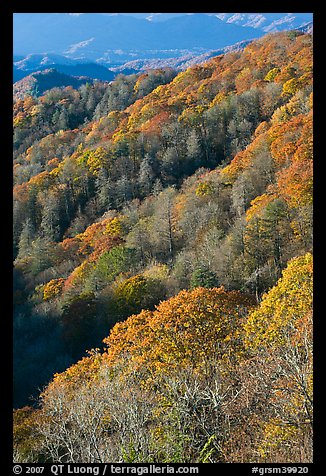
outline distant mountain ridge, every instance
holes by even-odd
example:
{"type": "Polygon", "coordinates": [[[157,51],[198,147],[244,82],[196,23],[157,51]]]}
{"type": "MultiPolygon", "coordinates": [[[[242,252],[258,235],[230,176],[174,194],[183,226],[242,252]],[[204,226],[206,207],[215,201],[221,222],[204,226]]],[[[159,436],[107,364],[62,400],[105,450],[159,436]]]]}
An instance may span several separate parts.
{"type": "Polygon", "coordinates": [[[250,43],[250,40],[243,41],[217,50],[212,50],[199,54],[189,52],[176,57],[148,58],[138,59],[121,64],[110,69],[102,65],[95,63],[86,63],[82,60],[72,59],[66,56],[46,54],[31,54],[14,62],[13,75],[13,81],[14,83],[35,72],[47,70],[50,68],[62,73],[75,77],[86,76],[90,78],[105,81],[112,81],[118,73],[127,75],[137,73],[151,69],[166,68],[172,68],[179,71],[184,70],[195,64],[200,64],[215,56],[226,53],[230,51],[237,51],[242,49],[250,43]]]}
{"type": "Polygon", "coordinates": [[[157,22],[126,15],[114,15],[92,14],[74,15],[54,13],[50,14],[26,14],[20,13],[14,15],[14,54],[22,55],[47,52],[67,56],[73,58],[87,58],[94,61],[109,62],[112,55],[121,56],[127,51],[137,53],[138,49],[142,51],[184,49],[219,49],[239,41],[257,38],[263,33],[251,27],[246,27],[224,22],[215,16],[203,14],[184,15],[157,22]]]}
{"type": "Polygon", "coordinates": [[[14,62],[13,73],[13,80],[15,82],[36,71],[43,71],[50,68],[54,69],[61,73],[73,76],[86,76],[90,78],[106,81],[110,81],[114,79],[115,74],[106,67],[102,65],[90,62],[86,62],[78,59],[72,59],[66,56],[61,55],[41,54],[31,54],[18,61],[14,62]]]}
{"type": "Polygon", "coordinates": [[[308,13],[171,13],[91,14],[82,13],[78,14],[57,13],[28,14],[19,13],[14,15],[14,52],[13,79],[14,83],[37,71],[44,71],[51,67],[60,73],[75,77],[86,76],[94,80],[111,81],[120,73],[128,75],[151,69],[170,67],[179,70],[183,70],[194,64],[200,64],[210,58],[231,50],[240,49],[256,38],[275,30],[295,29],[311,34],[313,28],[312,14],[308,13]]]}
{"type": "Polygon", "coordinates": [[[120,66],[111,68],[113,71],[125,74],[135,73],[149,69],[152,69],[170,67],[179,70],[184,70],[193,65],[203,63],[207,61],[211,58],[231,51],[238,51],[246,47],[251,41],[249,40],[245,40],[218,50],[213,50],[200,54],[189,53],[178,57],[167,58],[147,59],[139,59],[127,62],[120,66]]]}
{"type": "Polygon", "coordinates": [[[287,29],[291,29],[302,28],[307,23],[312,21],[312,13],[220,13],[216,14],[218,18],[227,23],[241,26],[250,27],[260,30],[266,33],[280,31],[287,29]]]}
{"type": "Polygon", "coordinates": [[[64,55],[73,59],[86,59],[103,63],[124,62],[141,57],[152,57],[156,50],[160,51],[159,57],[164,50],[167,56],[180,56],[180,51],[175,52],[166,50],[193,50],[198,52],[202,49],[218,49],[245,40],[257,38],[268,32],[278,31],[288,29],[302,28],[313,20],[312,13],[190,13],[179,14],[168,13],[94,14],[40,13],[33,14],[17,13],[14,17],[14,55],[43,54],[47,52],[52,55],[64,55]]]}
{"type": "Polygon", "coordinates": [[[304,25],[297,29],[305,33],[312,34],[313,34],[313,22],[310,22],[304,25]]]}
{"type": "MultiPolygon", "coordinates": [[[[300,28],[307,22],[312,22],[312,13],[204,13],[209,16],[216,16],[223,21],[241,26],[247,26],[259,29],[265,32],[277,31],[281,31],[285,29],[300,28]]],[[[120,15],[130,15],[145,19],[152,22],[163,22],[169,19],[179,17],[183,15],[193,15],[193,13],[136,13],[126,13],[120,15]]]]}

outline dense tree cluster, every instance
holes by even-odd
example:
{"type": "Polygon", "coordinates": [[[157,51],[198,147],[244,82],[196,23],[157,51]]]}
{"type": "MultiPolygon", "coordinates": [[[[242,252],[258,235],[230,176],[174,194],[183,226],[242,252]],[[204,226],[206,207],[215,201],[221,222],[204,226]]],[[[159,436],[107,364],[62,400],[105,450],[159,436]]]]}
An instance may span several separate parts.
{"type": "Polygon", "coordinates": [[[221,55],[178,74],[169,69],[116,78],[112,83],[87,84],[77,88],[52,89],[39,98],[27,96],[14,102],[14,257],[15,407],[15,448],[17,461],[232,462],[311,461],[312,388],[311,361],[312,188],[312,39],[309,34],[282,32],[251,42],[244,50],[221,55]],[[50,381],[54,373],[58,373],[32,408],[29,398],[50,381]],[[96,349],[84,358],[87,349],[96,349]]]}
{"type": "Polygon", "coordinates": [[[144,310],[115,325],[105,342],[107,347],[103,354],[95,350],[63,373],[57,375],[41,395],[41,406],[37,410],[26,407],[15,411],[15,444],[17,461],[96,462],[112,461],[137,462],[267,462],[310,461],[312,448],[312,337],[311,333],[312,257],[309,253],[291,261],[278,282],[263,298],[258,307],[253,297],[236,291],[226,291],[223,287],[207,289],[199,287],[191,291],[184,291],[162,303],[153,311],[144,310]]]}

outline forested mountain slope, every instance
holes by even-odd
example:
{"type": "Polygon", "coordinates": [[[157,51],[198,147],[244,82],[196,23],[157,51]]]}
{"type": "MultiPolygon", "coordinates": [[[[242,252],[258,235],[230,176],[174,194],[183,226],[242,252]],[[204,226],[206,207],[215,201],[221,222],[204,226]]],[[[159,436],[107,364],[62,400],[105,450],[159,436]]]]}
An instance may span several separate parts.
{"type": "Polygon", "coordinates": [[[178,74],[170,69],[117,78],[114,82],[51,90],[39,98],[27,97],[14,103],[14,149],[15,370],[16,406],[24,406],[51,377],[85,355],[85,350],[100,346],[106,335],[107,351],[96,351],[54,379],[42,395],[40,406],[16,411],[16,458],[70,462],[71,449],[65,447],[62,421],[75,426],[70,408],[78,399],[85,432],[96,431],[92,452],[87,457],[83,438],[74,431],[74,461],[112,460],[129,462],[156,461],[309,461],[311,457],[311,365],[310,326],[312,247],[312,37],[300,32],[284,32],[266,36],[249,44],[244,50],[221,55],[178,74]],[[99,427],[94,428],[85,409],[94,402],[99,427]],[[64,403],[58,419],[46,420],[59,400],[64,403]],[[136,432],[127,409],[135,405],[136,432]],[[278,389],[282,382],[289,386],[289,396],[278,389]],[[292,369],[299,371],[301,380],[294,379],[292,369]],[[143,406],[138,403],[146,391],[147,398],[143,406]],[[30,441],[41,441],[38,451],[30,441]],[[293,342],[300,350],[292,354],[293,342]],[[120,440],[121,428],[126,439],[120,440]]]}
{"type": "Polygon", "coordinates": [[[22,99],[27,95],[34,96],[38,96],[55,87],[65,87],[70,86],[76,88],[80,87],[82,84],[93,83],[92,78],[84,77],[85,78],[71,76],[58,71],[53,68],[35,72],[24,77],[15,83],[13,87],[14,95],[17,99],[22,99]]]}

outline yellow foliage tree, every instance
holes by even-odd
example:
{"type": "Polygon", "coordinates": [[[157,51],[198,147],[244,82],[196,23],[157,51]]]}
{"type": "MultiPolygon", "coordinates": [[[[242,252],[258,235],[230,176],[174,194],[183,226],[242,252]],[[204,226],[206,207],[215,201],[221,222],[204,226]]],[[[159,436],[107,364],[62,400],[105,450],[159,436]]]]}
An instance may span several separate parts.
{"type": "Polygon", "coordinates": [[[313,262],[311,253],[291,260],[277,284],[263,298],[260,307],[251,312],[244,327],[246,345],[256,360],[264,361],[263,371],[257,374],[261,387],[265,389],[265,412],[259,416],[261,428],[261,435],[257,442],[257,449],[261,462],[272,461],[282,462],[285,457],[302,462],[311,460],[312,454],[313,397],[312,326],[312,282],[313,262]]]}
{"type": "Polygon", "coordinates": [[[286,333],[291,331],[298,321],[304,317],[311,310],[312,302],[312,270],[313,263],[311,254],[307,253],[306,255],[292,259],[289,263],[277,285],[264,295],[260,307],[251,313],[245,326],[246,338],[246,345],[252,349],[269,344],[274,345],[283,345],[286,333]]]}
{"type": "Polygon", "coordinates": [[[65,281],[65,279],[63,278],[56,278],[58,279],[53,279],[47,283],[46,284],[43,289],[43,300],[49,300],[58,297],[62,292],[65,281]]]}

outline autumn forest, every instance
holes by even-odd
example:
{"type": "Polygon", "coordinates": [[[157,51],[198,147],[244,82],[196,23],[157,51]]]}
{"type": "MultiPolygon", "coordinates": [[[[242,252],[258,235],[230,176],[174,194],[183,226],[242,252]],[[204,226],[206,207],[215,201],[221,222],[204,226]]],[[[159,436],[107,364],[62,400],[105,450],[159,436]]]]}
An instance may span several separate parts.
{"type": "Polygon", "coordinates": [[[312,451],[312,131],[312,34],[294,30],[267,34],[239,50],[222,54],[180,72],[168,67],[129,75],[119,74],[112,82],[98,81],[19,94],[14,100],[14,189],[13,196],[14,246],[14,460],[18,462],[96,463],[110,461],[130,463],[312,462],[312,451]]]}

